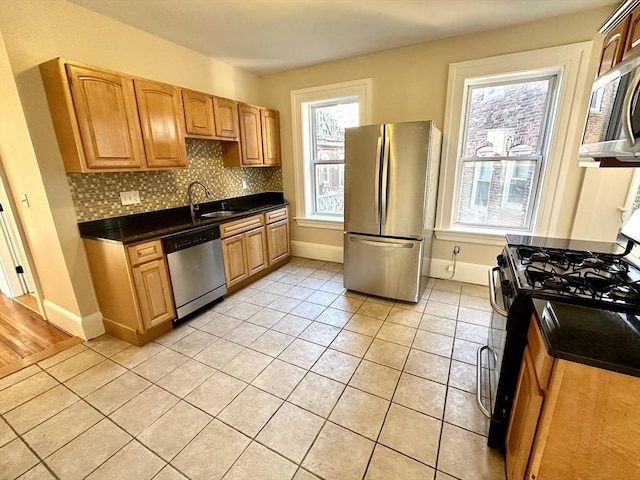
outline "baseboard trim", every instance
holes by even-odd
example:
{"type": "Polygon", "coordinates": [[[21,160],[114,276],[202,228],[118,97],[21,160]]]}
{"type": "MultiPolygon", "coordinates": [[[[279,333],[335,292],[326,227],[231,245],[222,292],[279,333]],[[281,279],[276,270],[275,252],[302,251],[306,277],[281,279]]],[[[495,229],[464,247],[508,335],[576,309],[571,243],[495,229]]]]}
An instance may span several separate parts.
{"type": "Polygon", "coordinates": [[[448,271],[448,267],[452,265],[452,261],[448,260],[432,258],[430,264],[430,269],[429,276],[435,278],[448,279],[482,285],[488,285],[488,270],[492,266],[478,264],[457,262],[455,270],[455,274],[451,277],[452,272],[448,271]]]}
{"type": "Polygon", "coordinates": [[[101,312],[96,312],[85,317],[81,317],[46,299],[44,299],[43,304],[46,313],[46,317],[50,322],[74,336],[80,337],[86,340],[96,337],[104,333],[105,331],[102,319],[103,319],[101,312]]]}
{"type": "Polygon", "coordinates": [[[332,262],[343,263],[343,247],[339,246],[328,245],[297,241],[291,241],[291,247],[292,255],[312,259],[332,262]]]}

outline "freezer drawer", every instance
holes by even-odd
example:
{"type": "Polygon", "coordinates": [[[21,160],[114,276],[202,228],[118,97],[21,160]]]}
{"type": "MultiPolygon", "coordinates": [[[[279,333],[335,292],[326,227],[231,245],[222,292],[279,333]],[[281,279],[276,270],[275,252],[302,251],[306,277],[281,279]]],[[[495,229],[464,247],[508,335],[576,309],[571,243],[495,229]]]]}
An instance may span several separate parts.
{"type": "Polygon", "coordinates": [[[400,300],[415,302],[419,300],[421,288],[421,278],[423,251],[423,240],[408,240],[387,238],[378,236],[369,236],[345,233],[344,240],[344,286],[349,289],[368,294],[400,300]]]}

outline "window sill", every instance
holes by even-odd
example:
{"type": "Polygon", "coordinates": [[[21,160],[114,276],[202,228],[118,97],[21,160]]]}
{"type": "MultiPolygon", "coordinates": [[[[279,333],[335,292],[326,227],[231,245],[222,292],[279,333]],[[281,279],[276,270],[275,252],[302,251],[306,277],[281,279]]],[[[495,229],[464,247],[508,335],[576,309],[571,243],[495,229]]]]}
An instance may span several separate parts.
{"type": "Polygon", "coordinates": [[[344,223],[342,219],[337,219],[330,217],[315,216],[311,217],[295,217],[294,219],[298,226],[302,227],[313,228],[318,228],[344,231],[344,223]]]}
{"type": "MultiPolygon", "coordinates": [[[[436,239],[441,240],[458,242],[473,243],[489,245],[504,246],[506,243],[505,235],[508,234],[503,232],[499,233],[491,231],[447,229],[436,229],[435,232],[436,239]]],[[[524,232],[508,232],[508,233],[527,235],[530,233],[524,232]]]]}

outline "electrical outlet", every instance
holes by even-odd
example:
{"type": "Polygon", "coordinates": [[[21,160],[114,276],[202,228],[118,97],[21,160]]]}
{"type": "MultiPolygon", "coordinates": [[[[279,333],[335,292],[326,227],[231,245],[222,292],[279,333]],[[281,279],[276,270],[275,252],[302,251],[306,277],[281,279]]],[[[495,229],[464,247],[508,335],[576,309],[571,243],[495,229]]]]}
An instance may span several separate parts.
{"type": "Polygon", "coordinates": [[[248,187],[247,183],[245,179],[243,179],[242,182],[242,186],[243,190],[246,190],[248,187]]]}
{"type": "Polygon", "coordinates": [[[453,272],[454,271],[454,267],[453,265],[449,265],[447,268],[448,273],[449,272],[453,272]]]}
{"type": "Polygon", "coordinates": [[[132,205],[141,203],[140,200],[140,196],[138,191],[128,191],[126,192],[120,192],[121,204],[124,205],[132,205]]]}
{"type": "Polygon", "coordinates": [[[456,255],[460,253],[460,248],[457,244],[456,246],[454,246],[453,250],[453,254],[456,255]]]}

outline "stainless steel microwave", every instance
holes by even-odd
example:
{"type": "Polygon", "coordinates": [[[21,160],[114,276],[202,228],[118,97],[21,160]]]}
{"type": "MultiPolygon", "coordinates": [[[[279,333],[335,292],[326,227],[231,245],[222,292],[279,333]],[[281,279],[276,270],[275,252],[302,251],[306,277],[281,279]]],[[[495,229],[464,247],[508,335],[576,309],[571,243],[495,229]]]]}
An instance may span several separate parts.
{"type": "Polygon", "coordinates": [[[616,158],[621,161],[640,161],[640,109],[638,104],[640,77],[640,56],[636,56],[619,64],[595,80],[593,87],[582,143],[579,153],[579,157],[598,159],[603,157],[616,158]]]}

